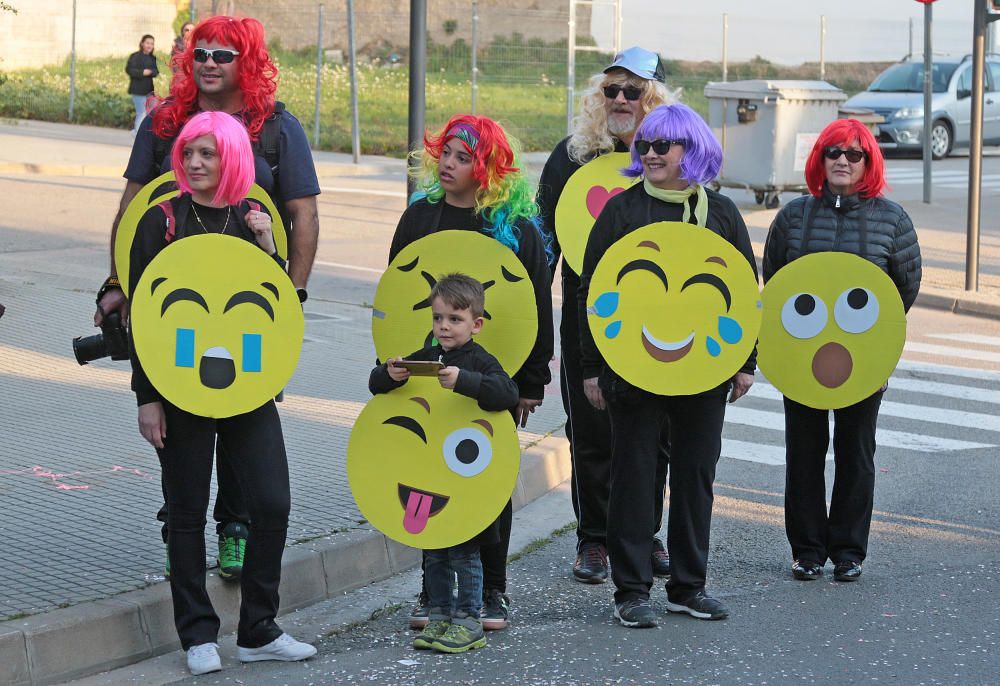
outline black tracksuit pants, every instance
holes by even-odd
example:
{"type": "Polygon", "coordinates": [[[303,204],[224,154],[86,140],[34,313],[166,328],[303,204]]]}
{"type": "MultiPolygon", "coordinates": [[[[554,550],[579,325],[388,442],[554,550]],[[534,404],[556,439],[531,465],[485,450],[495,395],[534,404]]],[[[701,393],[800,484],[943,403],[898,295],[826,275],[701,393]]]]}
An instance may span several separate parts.
{"type": "MultiPolygon", "coordinates": [[[[608,412],[596,410],[588,401],[583,390],[583,375],[580,357],[579,322],[576,299],[579,282],[578,276],[564,271],[562,283],[564,303],[560,327],[561,349],[560,367],[561,395],[567,419],[566,432],[571,447],[571,495],[577,522],[578,545],[587,542],[606,544],[611,471],[612,426],[608,412]]],[[[664,494],[669,458],[669,437],[664,433],[661,439],[656,469],[656,479],[652,484],[656,501],[653,516],[653,533],[658,532],[662,522],[664,494]]]]}
{"type": "Polygon", "coordinates": [[[671,576],[667,586],[668,596],[672,602],[683,602],[705,587],[715,472],[721,449],[721,436],[728,383],[715,389],[695,396],[659,396],[634,388],[620,394],[605,393],[612,421],[614,441],[611,465],[611,486],[608,513],[608,545],[616,602],[648,598],[653,579],[651,558],[654,514],[657,499],[654,487],[660,450],[661,431],[667,430],[671,451],[669,475],[670,493],[667,536],[667,547],[671,560],[671,576]]]}
{"type": "Polygon", "coordinates": [[[879,392],[853,405],[834,411],[834,433],[833,438],[835,473],[829,515],[826,506],[825,468],[829,440],[829,411],[810,408],[788,398],[784,398],[786,455],[785,518],[787,537],[792,549],[793,558],[825,564],[828,557],[835,563],[845,561],[862,562],[866,556],[873,505],[875,474],[874,460],[876,423],[883,392],[879,392]]]}
{"type": "Polygon", "coordinates": [[[288,467],[280,422],[273,400],[256,410],[229,418],[219,420],[192,415],[164,401],[167,435],[163,449],[157,449],[167,493],[169,531],[167,543],[171,562],[170,584],[173,600],[175,623],[183,648],[217,640],[220,623],[206,590],[205,528],[216,434],[238,458],[232,464],[250,511],[250,524],[241,583],[242,598],[237,637],[238,646],[259,647],[272,641],[282,633],[275,622],[279,602],[278,590],[290,508],[288,467]]]}

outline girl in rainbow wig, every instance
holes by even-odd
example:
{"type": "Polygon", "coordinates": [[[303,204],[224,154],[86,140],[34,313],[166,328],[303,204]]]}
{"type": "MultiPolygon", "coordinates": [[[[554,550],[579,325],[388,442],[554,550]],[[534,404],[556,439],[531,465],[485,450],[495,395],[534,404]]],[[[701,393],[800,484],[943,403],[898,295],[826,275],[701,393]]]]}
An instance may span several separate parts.
{"type": "MultiPolygon", "coordinates": [[[[216,439],[221,439],[240,459],[231,461],[247,500],[250,518],[246,557],[241,578],[241,608],[237,639],[239,659],[244,662],[264,660],[302,660],[315,654],[316,649],[285,634],[275,622],[279,603],[278,591],[290,504],[288,468],[281,427],[273,399],[247,413],[219,419],[193,415],[166,401],[148,379],[136,354],[132,354],[132,387],[137,397],[140,434],[155,447],[161,464],[164,490],[168,506],[168,556],[175,623],[192,675],[221,670],[217,639],[220,623],[205,588],[205,542],[204,531],[216,439]]],[[[248,133],[242,124],[227,113],[211,111],[194,115],[182,128],[173,148],[172,161],[181,194],[150,209],[140,218],[131,251],[129,283],[134,287],[153,258],[171,242],[208,233],[226,234],[256,244],[284,268],[286,262],[277,254],[269,216],[257,203],[244,199],[254,181],[254,158],[248,133]]],[[[174,286],[175,292],[198,302],[199,293],[174,286]]]]}
{"type": "MultiPolygon", "coordinates": [[[[537,337],[527,360],[512,377],[519,387],[520,400],[515,411],[515,422],[525,427],[529,415],[542,403],[545,385],[551,380],[548,364],[553,354],[553,335],[550,293],[551,281],[548,258],[551,254],[543,241],[533,191],[518,164],[515,143],[495,121],[483,116],[455,115],[438,133],[425,135],[423,151],[411,153],[421,161],[416,176],[419,189],[399,221],[390,249],[390,262],[409,244],[429,234],[444,230],[466,230],[487,234],[514,252],[524,266],[533,284],[538,323],[537,337]]],[[[484,577],[483,629],[501,629],[507,626],[509,600],[506,595],[506,560],[511,528],[511,507],[509,502],[498,521],[499,541],[480,546],[484,577]]],[[[427,624],[426,594],[422,592],[421,599],[411,617],[411,626],[418,628],[427,624]]],[[[460,258],[446,272],[463,272],[465,266],[460,258]]]]}

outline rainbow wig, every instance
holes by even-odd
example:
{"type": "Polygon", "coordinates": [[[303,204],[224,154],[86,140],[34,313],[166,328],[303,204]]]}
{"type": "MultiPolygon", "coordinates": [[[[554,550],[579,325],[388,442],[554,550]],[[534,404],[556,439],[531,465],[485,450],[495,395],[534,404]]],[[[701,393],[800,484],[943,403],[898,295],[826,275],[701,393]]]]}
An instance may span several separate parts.
{"type": "Polygon", "coordinates": [[[640,140],[652,142],[660,139],[684,141],[685,152],[681,162],[681,177],[691,184],[704,184],[717,177],[722,165],[723,155],[721,147],[702,117],[685,104],[677,104],[659,106],[647,114],[636,131],[631,149],[631,165],[621,170],[622,174],[629,177],[638,177],[643,175],[643,168],[640,157],[633,142],[640,140]]]}
{"type": "Polygon", "coordinates": [[[425,135],[423,150],[412,154],[420,160],[420,167],[414,172],[419,190],[412,195],[411,202],[425,196],[430,203],[438,203],[446,195],[440,184],[438,165],[445,142],[458,138],[473,158],[473,176],[479,184],[475,197],[475,212],[484,217],[488,226],[484,231],[516,253],[519,247],[520,230],[514,225],[520,219],[525,219],[534,225],[543,241],[549,262],[554,258],[550,245],[551,239],[545,240],[538,215],[539,211],[531,188],[519,166],[516,139],[507,135],[499,123],[487,117],[472,115],[454,115],[438,134],[425,135]]]}
{"type": "Polygon", "coordinates": [[[231,47],[240,53],[235,60],[243,102],[242,114],[246,128],[252,140],[258,139],[265,120],[273,114],[278,75],[276,67],[269,57],[264,38],[264,28],[258,20],[251,18],[237,18],[221,15],[207,18],[195,27],[183,52],[177,54],[170,64],[175,70],[168,97],[153,113],[153,132],[160,137],[168,140],[173,137],[192,113],[198,110],[198,90],[193,78],[193,52],[199,41],[214,42],[231,47]]]}
{"type": "Polygon", "coordinates": [[[245,198],[255,179],[254,157],[248,134],[242,124],[231,115],[223,112],[203,112],[193,116],[181,130],[171,151],[171,162],[181,193],[191,193],[192,189],[184,171],[183,159],[184,147],[192,141],[207,134],[215,138],[220,167],[219,184],[212,202],[217,204],[236,205],[245,198]]]}
{"type": "Polygon", "coordinates": [[[808,189],[816,197],[822,196],[824,183],[827,179],[824,157],[824,149],[831,146],[849,147],[856,141],[866,154],[864,175],[855,190],[863,197],[868,198],[880,196],[886,187],[884,159],[880,147],[870,130],[862,123],[854,119],[840,119],[832,122],[823,129],[814,145],[806,162],[805,177],[808,189]]]}

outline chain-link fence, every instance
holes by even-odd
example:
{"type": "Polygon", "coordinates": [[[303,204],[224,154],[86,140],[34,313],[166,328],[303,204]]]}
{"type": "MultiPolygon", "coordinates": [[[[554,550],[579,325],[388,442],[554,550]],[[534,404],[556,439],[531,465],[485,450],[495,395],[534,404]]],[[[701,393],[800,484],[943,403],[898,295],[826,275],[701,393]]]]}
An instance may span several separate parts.
{"type": "MultiPolygon", "coordinates": [[[[432,130],[457,112],[474,111],[499,119],[530,150],[549,150],[566,132],[569,1],[520,0],[428,0],[428,42],[425,122],[432,130]]],[[[157,95],[164,96],[169,88],[168,51],[184,16],[176,15],[174,2],[119,2],[123,13],[108,15],[105,5],[81,1],[77,4],[75,76],[68,56],[74,35],[71,17],[35,17],[32,7],[23,7],[17,17],[0,11],[0,45],[43,45],[38,36],[51,36],[48,52],[17,63],[8,58],[0,62],[0,116],[69,121],[72,94],[74,122],[129,129],[134,116],[123,65],[144,32],[154,34],[161,76],[155,80],[157,95]]],[[[299,119],[318,149],[351,151],[351,116],[346,1],[197,0],[193,9],[198,20],[217,12],[255,16],[263,22],[272,54],[280,69],[278,96],[299,119]]],[[[407,139],[409,2],[400,1],[395,12],[385,0],[354,0],[361,151],[367,154],[404,155],[407,139]]],[[[720,61],[666,61],[668,86],[682,89],[682,98],[703,114],[708,108],[703,93],[705,82],[722,79],[723,69],[720,61]]],[[[824,78],[850,93],[862,89],[887,63],[837,62],[839,42],[827,50],[824,78]]],[[[760,57],[728,64],[727,78],[820,78],[818,62],[787,68],[760,57]]],[[[578,97],[589,77],[607,65],[613,56],[608,52],[575,52],[575,92],[578,97]]],[[[577,6],[578,45],[592,45],[590,11],[577,6]]],[[[722,48],[720,14],[719,32],[709,39],[722,48]]],[[[729,18],[734,34],[744,20],[729,18]]],[[[905,34],[908,22],[902,18],[896,28],[905,34]]],[[[831,30],[844,28],[831,20],[831,30]]]]}

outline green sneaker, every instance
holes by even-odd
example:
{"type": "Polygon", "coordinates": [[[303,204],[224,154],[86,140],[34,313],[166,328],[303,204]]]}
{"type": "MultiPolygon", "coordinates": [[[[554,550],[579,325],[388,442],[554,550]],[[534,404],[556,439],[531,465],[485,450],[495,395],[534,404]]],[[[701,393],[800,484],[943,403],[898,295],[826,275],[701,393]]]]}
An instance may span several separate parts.
{"type": "Polygon", "coordinates": [[[414,649],[432,649],[434,641],[442,638],[451,626],[450,620],[435,620],[428,623],[424,628],[421,633],[414,638],[412,645],[414,649]]]}
{"type": "Polygon", "coordinates": [[[219,552],[217,560],[219,569],[219,576],[226,581],[239,581],[244,563],[245,550],[248,531],[247,526],[240,522],[228,522],[219,535],[219,552]]]}
{"type": "Polygon", "coordinates": [[[470,618],[464,620],[460,619],[453,620],[445,633],[430,645],[434,650],[447,653],[460,653],[486,646],[486,637],[481,623],[474,619],[470,618]]]}

